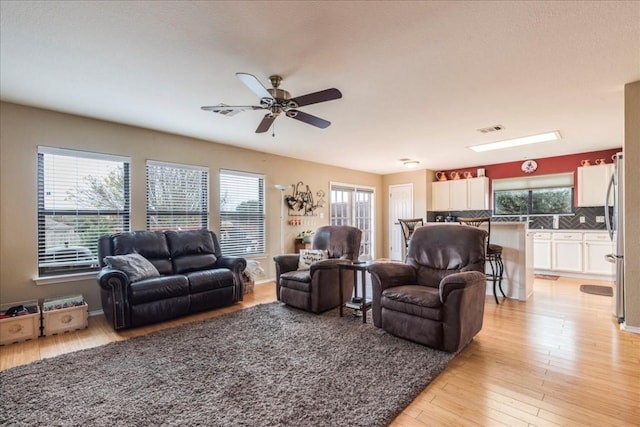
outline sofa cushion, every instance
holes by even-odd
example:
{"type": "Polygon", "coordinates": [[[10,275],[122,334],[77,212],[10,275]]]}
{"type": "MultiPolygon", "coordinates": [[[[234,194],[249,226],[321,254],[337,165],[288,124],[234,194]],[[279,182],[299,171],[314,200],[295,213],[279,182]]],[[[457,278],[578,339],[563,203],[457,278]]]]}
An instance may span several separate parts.
{"type": "Polygon", "coordinates": [[[432,287],[416,285],[404,285],[385,289],[382,293],[381,303],[382,307],[414,316],[435,320],[443,320],[442,306],[438,289],[432,287]]]}
{"type": "Polygon", "coordinates": [[[155,266],[159,273],[165,275],[172,274],[172,266],[170,260],[170,252],[164,232],[156,231],[136,231],[118,234],[113,237],[113,255],[124,255],[134,253],[138,253],[150,261],[155,266]]]}
{"type": "Polygon", "coordinates": [[[311,278],[309,270],[295,270],[280,275],[280,286],[305,292],[311,292],[311,278]]]}
{"type": "Polygon", "coordinates": [[[189,293],[189,285],[187,277],[183,275],[173,275],[169,276],[164,276],[142,280],[131,284],[128,290],[128,298],[129,302],[132,306],[144,303],[188,295],[189,293]]]}
{"type": "Polygon", "coordinates": [[[136,282],[141,280],[161,276],[154,265],[141,255],[136,253],[131,254],[112,256],[106,256],[104,260],[105,264],[112,268],[125,272],[131,282],[136,282]]]}
{"type": "Polygon", "coordinates": [[[328,259],[328,254],[327,250],[313,250],[315,249],[308,250],[300,250],[298,268],[298,270],[309,270],[312,263],[316,262],[321,260],[328,259]]]}
{"type": "Polygon", "coordinates": [[[214,268],[217,260],[215,253],[215,247],[211,233],[207,230],[192,230],[188,231],[167,231],[166,234],[175,273],[184,273],[214,268]]]}
{"type": "Polygon", "coordinates": [[[189,281],[190,291],[192,293],[198,293],[221,288],[234,286],[234,276],[231,270],[223,268],[212,270],[208,270],[191,272],[186,274],[189,281]]]}

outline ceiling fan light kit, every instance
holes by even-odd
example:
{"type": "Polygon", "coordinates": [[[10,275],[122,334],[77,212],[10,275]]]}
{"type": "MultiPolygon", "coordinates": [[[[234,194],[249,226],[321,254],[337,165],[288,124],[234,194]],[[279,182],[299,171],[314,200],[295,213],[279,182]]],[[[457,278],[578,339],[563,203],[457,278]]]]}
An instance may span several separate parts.
{"type": "Polygon", "coordinates": [[[200,109],[228,116],[232,116],[242,111],[251,110],[268,110],[257,128],[255,133],[262,133],[267,132],[277,117],[284,112],[286,116],[322,129],[326,128],[332,124],[328,121],[297,109],[300,107],[341,98],[342,94],[338,89],[332,88],[292,98],[289,92],[279,88],[283,78],[277,74],[269,77],[272,87],[268,89],[264,87],[256,77],[247,73],[236,73],[237,77],[253,92],[260,98],[260,106],[231,106],[224,104],[219,104],[215,106],[204,106],[200,109]]]}

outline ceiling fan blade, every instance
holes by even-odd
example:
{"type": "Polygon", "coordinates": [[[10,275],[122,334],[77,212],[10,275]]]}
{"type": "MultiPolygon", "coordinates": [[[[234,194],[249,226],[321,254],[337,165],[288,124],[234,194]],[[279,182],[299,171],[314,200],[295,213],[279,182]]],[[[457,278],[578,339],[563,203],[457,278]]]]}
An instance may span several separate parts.
{"type": "Polygon", "coordinates": [[[304,95],[293,98],[288,101],[295,103],[295,105],[291,104],[289,108],[296,108],[307,105],[328,101],[341,98],[342,96],[341,92],[335,88],[325,90],[304,95]]]}
{"type": "Polygon", "coordinates": [[[239,73],[241,72],[235,74],[245,85],[261,99],[266,98],[273,99],[273,97],[256,77],[250,74],[246,73],[239,73]]]}
{"type": "Polygon", "coordinates": [[[256,130],[255,133],[262,133],[267,132],[276,118],[277,116],[270,113],[269,113],[267,114],[266,114],[256,130]]]}
{"type": "Polygon", "coordinates": [[[202,106],[201,109],[205,111],[209,111],[223,115],[228,116],[232,116],[242,111],[263,109],[263,107],[257,106],[230,106],[223,104],[219,104],[215,106],[202,106]]]}
{"type": "Polygon", "coordinates": [[[287,116],[303,122],[323,129],[329,127],[331,124],[331,122],[325,120],[307,113],[297,110],[288,110],[286,113],[287,116]]]}

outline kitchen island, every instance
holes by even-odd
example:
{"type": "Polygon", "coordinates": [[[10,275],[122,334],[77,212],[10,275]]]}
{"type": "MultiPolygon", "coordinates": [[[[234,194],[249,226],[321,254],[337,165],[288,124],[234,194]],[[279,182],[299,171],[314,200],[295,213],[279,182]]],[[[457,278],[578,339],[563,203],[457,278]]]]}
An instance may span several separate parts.
{"type": "MultiPolygon", "coordinates": [[[[509,298],[525,301],[532,295],[533,291],[534,276],[533,255],[533,240],[528,231],[528,226],[526,222],[507,222],[491,221],[491,243],[503,246],[503,255],[504,269],[502,287],[504,291],[509,298]]],[[[493,294],[491,287],[488,282],[487,290],[487,294],[493,294]]]]}

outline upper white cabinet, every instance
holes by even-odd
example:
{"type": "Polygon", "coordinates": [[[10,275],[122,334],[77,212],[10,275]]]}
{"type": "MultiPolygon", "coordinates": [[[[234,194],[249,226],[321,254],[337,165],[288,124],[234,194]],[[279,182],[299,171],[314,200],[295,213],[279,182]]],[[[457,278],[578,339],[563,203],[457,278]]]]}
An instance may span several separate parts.
{"type": "MultiPolygon", "coordinates": [[[[602,165],[596,165],[592,166],[578,167],[578,207],[601,206],[605,205],[606,194],[609,181],[614,171],[614,164],[606,164],[602,165]]],[[[611,195],[609,202],[610,206],[613,202],[611,195]]]]}
{"type": "Polygon", "coordinates": [[[436,211],[459,210],[484,210],[488,209],[488,177],[473,178],[444,181],[436,181],[432,183],[432,210],[436,211]]]}

